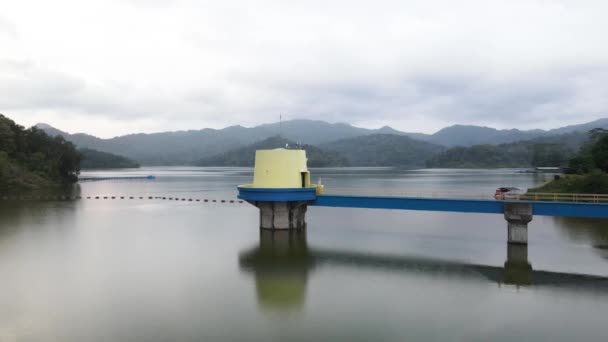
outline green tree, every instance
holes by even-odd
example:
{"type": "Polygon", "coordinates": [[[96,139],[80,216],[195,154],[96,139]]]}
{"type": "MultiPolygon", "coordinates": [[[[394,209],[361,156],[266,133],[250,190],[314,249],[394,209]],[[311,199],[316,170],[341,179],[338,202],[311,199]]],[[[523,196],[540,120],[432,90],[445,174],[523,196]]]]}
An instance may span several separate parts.
{"type": "MultiPolygon", "coordinates": [[[[0,151],[4,151],[8,153],[14,151],[15,145],[14,138],[14,134],[9,125],[4,120],[0,120],[0,151]]],[[[4,118],[0,114],[0,119],[4,118]]]]}
{"type": "Polygon", "coordinates": [[[604,134],[593,146],[591,149],[591,157],[594,162],[598,168],[605,172],[608,172],[608,135],[604,134]]]}
{"type": "Polygon", "coordinates": [[[80,154],[72,143],[66,141],[61,137],[51,138],[43,131],[36,128],[25,129],[6,117],[0,114],[0,187],[4,188],[13,187],[34,187],[54,183],[75,182],[80,169],[80,154]]]}
{"type": "Polygon", "coordinates": [[[6,152],[2,151],[0,151],[0,188],[6,187],[7,185],[8,178],[9,174],[9,165],[8,156],[6,152]]]}
{"type": "Polygon", "coordinates": [[[594,161],[589,154],[582,154],[578,156],[571,159],[568,164],[568,168],[566,169],[566,173],[573,174],[586,174],[591,172],[596,169],[596,165],[594,161]]]}

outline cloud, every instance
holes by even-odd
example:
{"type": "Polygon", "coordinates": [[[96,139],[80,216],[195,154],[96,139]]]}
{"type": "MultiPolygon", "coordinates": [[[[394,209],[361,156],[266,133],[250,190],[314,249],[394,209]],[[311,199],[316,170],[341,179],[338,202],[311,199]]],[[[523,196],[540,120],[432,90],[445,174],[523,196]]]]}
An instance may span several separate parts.
{"type": "Polygon", "coordinates": [[[11,39],[17,38],[17,31],[15,26],[12,22],[0,15],[0,36],[3,36],[9,38],[13,38],[11,39]]]}
{"type": "Polygon", "coordinates": [[[15,113],[25,125],[44,119],[68,131],[85,131],[105,136],[127,132],[226,126],[234,124],[252,125],[273,121],[278,117],[319,119],[374,126],[391,125],[404,130],[431,132],[451,123],[480,124],[504,128],[547,128],[595,119],[607,114],[608,51],[604,35],[608,28],[602,13],[608,13],[606,1],[528,0],[499,1],[465,0],[457,5],[448,0],[410,1],[270,1],[158,1],[121,0],[91,4],[68,0],[35,4],[39,10],[32,13],[30,0],[9,3],[0,20],[0,32],[5,26],[20,34],[6,41],[0,69],[0,112],[15,113]],[[95,122],[94,126],[82,128],[84,122],[95,122]]]}
{"type": "Polygon", "coordinates": [[[0,60],[0,73],[2,77],[0,80],[0,91],[3,95],[0,99],[0,106],[4,108],[15,109],[31,109],[53,107],[57,106],[61,107],[66,106],[70,99],[76,97],[80,91],[84,88],[84,82],[76,78],[61,74],[35,68],[31,63],[26,61],[6,60],[0,60]]]}

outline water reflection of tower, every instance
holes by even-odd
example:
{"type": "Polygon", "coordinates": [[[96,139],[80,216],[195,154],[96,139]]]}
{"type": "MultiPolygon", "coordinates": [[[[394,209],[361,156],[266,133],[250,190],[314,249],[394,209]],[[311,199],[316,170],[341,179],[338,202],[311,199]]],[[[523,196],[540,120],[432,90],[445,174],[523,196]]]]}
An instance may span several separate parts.
{"type": "Polygon", "coordinates": [[[432,275],[435,280],[444,281],[438,277],[454,280],[458,278],[479,280],[484,279],[501,285],[524,286],[551,286],[565,289],[575,287],[577,291],[587,289],[594,291],[608,291],[608,277],[592,275],[574,274],[540,270],[534,271],[528,259],[527,244],[507,244],[507,257],[503,267],[470,264],[411,256],[386,255],[313,248],[309,248],[305,230],[269,230],[261,229],[259,245],[241,254],[238,260],[242,271],[253,274],[259,307],[268,312],[297,312],[302,308],[306,299],[306,289],[310,275],[318,265],[326,265],[330,267],[346,268],[373,269],[389,272],[407,273],[417,276],[432,275]]]}
{"type": "Polygon", "coordinates": [[[439,272],[443,274],[451,270],[461,276],[482,273],[489,279],[500,284],[520,286],[532,285],[533,281],[533,270],[527,258],[527,245],[507,244],[507,258],[504,264],[504,268],[488,266],[469,265],[408,257],[389,257],[380,255],[376,256],[356,253],[310,250],[307,243],[306,230],[271,230],[261,229],[259,246],[240,254],[239,261],[241,269],[254,275],[258,303],[262,309],[270,311],[297,311],[303,307],[306,297],[306,288],[309,275],[317,263],[321,262],[338,265],[358,266],[371,268],[378,267],[395,271],[406,272],[413,269],[430,273],[439,272]]]}
{"type": "Polygon", "coordinates": [[[289,311],[301,309],[305,301],[307,280],[309,271],[313,268],[313,261],[309,254],[305,230],[269,230],[261,229],[260,234],[260,242],[258,247],[242,254],[239,259],[241,268],[254,274],[256,282],[256,289],[258,301],[261,307],[268,310],[289,311]]]}

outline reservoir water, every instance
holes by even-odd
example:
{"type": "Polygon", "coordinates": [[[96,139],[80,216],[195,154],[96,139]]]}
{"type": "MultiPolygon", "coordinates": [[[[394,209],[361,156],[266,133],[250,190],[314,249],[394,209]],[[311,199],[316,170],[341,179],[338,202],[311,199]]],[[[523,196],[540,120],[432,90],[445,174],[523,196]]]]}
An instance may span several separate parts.
{"type": "MultiPolygon", "coordinates": [[[[535,281],[507,266],[506,221],[498,215],[308,207],[306,231],[295,235],[260,233],[257,209],[246,203],[172,201],[146,198],[159,196],[215,200],[235,200],[237,184],[249,183],[253,173],[247,168],[162,167],[132,170],[83,172],[87,176],[156,176],[156,180],[82,182],[59,193],[102,198],[71,201],[0,200],[0,341],[450,341],[607,341],[608,282],[581,275],[608,277],[608,220],[535,217],[529,226],[528,262],[535,281]]],[[[312,169],[312,180],[321,179],[326,188],[382,192],[461,192],[491,195],[500,186],[533,187],[549,180],[552,175],[518,173],[513,170],[403,170],[379,168],[312,169]]]]}

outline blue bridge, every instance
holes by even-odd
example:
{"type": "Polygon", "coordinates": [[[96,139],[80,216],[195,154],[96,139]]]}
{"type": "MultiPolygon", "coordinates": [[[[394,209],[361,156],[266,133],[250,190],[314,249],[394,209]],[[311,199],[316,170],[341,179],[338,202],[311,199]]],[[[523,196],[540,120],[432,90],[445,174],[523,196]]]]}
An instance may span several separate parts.
{"type": "Polygon", "coordinates": [[[256,151],[253,183],[238,186],[239,198],[247,201],[260,209],[260,229],[302,229],[306,227],[305,217],[308,206],[379,209],[436,211],[495,214],[503,214],[508,224],[508,243],[527,245],[527,227],[534,215],[579,217],[588,218],[608,218],[608,195],[588,194],[550,194],[533,192],[522,194],[518,191],[497,191],[494,196],[463,194],[439,194],[433,193],[429,196],[414,196],[403,193],[387,195],[383,188],[381,193],[370,193],[370,189],[332,189],[335,194],[326,194],[324,185],[310,183],[311,176],[306,165],[307,161],[305,150],[274,149],[256,151]],[[361,193],[350,194],[353,190],[361,193]]]}
{"type": "Polygon", "coordinates": [[[239,198],[247,201],[260,209],[260,227],[268,229],[299,229],[305,227],[305,215],[307,206],[319,206],[341,208],[351,208],[430,211],[494,214],[502,214],[507,222],[508,243],[525,245],[528,241],[528,223],[532,221],[534,215],[608,219],[608,196],[592,194],[553,194],[533,193],[511,197],[507,200],[497,199],[482,195],[460,194],[432,194],[414,196],[403,194],[390,196],[384,195],[349,195],[339,194],[340,190],[335,190],[338,194],[316,194],[320,190],[314,187],[298,188],[258,188],[242,185],[239,189],[239,198]]]}
{"type": "Polygon", "coordinates": [[[319,195],[308,205],[317,206],[355,208],[411,210],[457,212],[470,213],[503,214],[508,206],[514,204],[524,204],[530,206],[532,215],[547,216],[560,216],[590,218],[608,218],[608,203],[546,201],[524,200],[504,200],[476,199],[442,198],[407,197],[383,197],[336,195],[319,195]]]}

